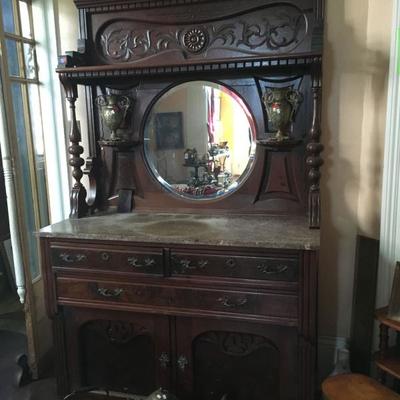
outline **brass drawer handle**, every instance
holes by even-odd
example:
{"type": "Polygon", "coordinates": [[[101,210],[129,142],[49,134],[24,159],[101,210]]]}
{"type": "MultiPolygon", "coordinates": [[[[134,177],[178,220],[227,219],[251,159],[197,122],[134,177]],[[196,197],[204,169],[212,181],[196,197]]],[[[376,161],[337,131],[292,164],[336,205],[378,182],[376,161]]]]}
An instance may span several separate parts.
{"type": "Polygon", "coordinates": [[[170,360],[168,353],[164,352],[160,354],[159,360],[161,368],[166,369],[168,367],[170,360]]]}
{"type": "Polygon", "coordinates": [[[119,288],[114,289],[102,288],[98,288],[97,291],[98,294],[104,297],[111,298],[116,298],[120,296],[124,291],[123,289],[119,288]]]}
{"type": "Polygon", "coordinates": [[[138,258],[134,257],[129,257],[128,260],[128,264],[133,267],[136,268],[146,268],[154,266],[156,263],[156,261],[154,259],[146,257],[143,261],[143,265],[142,262],[141,264],[138,258]]]}
{"type": "Polygon", "coordinates": [[[245,306],[248,302],[248,300],[246,297],[242,297],[234,299],[228,296],[225,296],[218,299],[218,300],[224,307],[229,308],[237,308],[245,306]]]}
{"type": "Polygon", "coordinates": [[[64,261],[68,263],[72,263],[77,262],[86,261],[87,257],[85,254],[77,254],[61,253],[60,255],[59,253],[59,258],[64,261]]]}
{"type": "Polygon", "coordinates": [[[192,270],[203,269],[207,266],[208,262],[207,260],[198,260],[196,264],[192,264],[191,260],[187,259],[182,259],[178,261],[180,262],[179,263],[182,268],[181,272],[185,273],[184,272],[192,270]]]}
{"type": "Polygon", "coordinates": [[[189,364],[189,362],[186,356],[182,355],[178,358],[177,362],[179,369],[183,372],[184,372],[186,368],[189,364]]]}
{"type": "Polygon", "coordinates": [[[271,265],[267,265],[261,264],[263,265],[258,265],[257,268],[262,274],[270,275],[281,274],[287,271],[288,270],[288,266],[284,265],[277,265],[273,266],[271,265]]]}

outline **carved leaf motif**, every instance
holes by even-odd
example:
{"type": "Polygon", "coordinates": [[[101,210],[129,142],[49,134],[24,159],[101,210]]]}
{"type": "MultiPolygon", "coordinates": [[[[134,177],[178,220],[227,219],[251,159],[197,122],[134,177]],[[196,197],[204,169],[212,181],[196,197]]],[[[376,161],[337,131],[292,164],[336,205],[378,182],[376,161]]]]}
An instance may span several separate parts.
{"type": "Polygon", "coordinates": [[[175,32],[165,32],[167,33],[160,32],[156,33],[155,37],[156,39],[156,50],[159,51],[167,50],[173,47],[174,46],[178,46],[179,44],[179,37],[181,33],[181,30],[179,30],[174,33],[175,32]]]}
{"type": "Polygon", "coordinates": [[[142,32],[135,33],[135,32],[123,30],[117,30],[106,33],[101,36],[101,41],[105,55],[115,60],[122,60],[129,61],[132,57],[145,56],[151,49],[151,33],[149,30],[142,32]]]}
{"type": "Polygon", "coordinates": [[[230,332],[207,332],[199,337],[197,340],[211,343],[217,346],[219,350],[229,355],[240,356],[246,356],[263,347],[270,347],[276,349],[275,345],[264,337],[256,335],[230,332]]]}
{"type": "Polygon", "coordinates": [[[123,321],[95,321],[92,323],[99,323],[104,331],[108,339],[111,343],[122,344],[128,343],[130,341],[135,337],[145,333],[145,328],[136,326],[132,323],[127,322],[123,321]]]}
{"type": "Polygon", "coordinates": [[[226,25],[216,26],[212,26],[211,29],[211,35],[210,46],[220,40],[222,45],[226,45],[233,46],[236,40],[235,29],[235,25],[233,24],[224,24],[226,25]]]}
{"type": "Polygon", "coordinates": [[[298,36],[303,16],[292,17],[288,14],[280,13],[277,17],[280,22],[271,23],[267,18],[263,24],[253,24],[246,22],[241,22],[243,29],[242,38],[238,41],[238,45],[243,45],[248,47],[251,49],[256,49],[265,45],[272,50],[276,50],[283,47],[286,47],[294,43],[298,40],[298,36]]]}

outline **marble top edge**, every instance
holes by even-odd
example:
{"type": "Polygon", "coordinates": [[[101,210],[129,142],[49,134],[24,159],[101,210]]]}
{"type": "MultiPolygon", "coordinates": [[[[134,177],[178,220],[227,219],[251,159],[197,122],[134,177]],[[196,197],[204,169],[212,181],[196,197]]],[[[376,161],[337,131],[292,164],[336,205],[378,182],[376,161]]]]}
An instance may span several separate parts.
{"type": "Polygon", "coordinates": [[[314,250],[319,248],[320,237],[319,230],[308,228],[308,220],[304,217],[289,217],[250,215],[212,216],[193,214],[130,213],[132,214],[116,214],[90,217],[79,219],[68,219],[43,228],[38,233],[39,237],[74,239],[127,241],[141,243],[188,245],[264,248],[314,250]]]}

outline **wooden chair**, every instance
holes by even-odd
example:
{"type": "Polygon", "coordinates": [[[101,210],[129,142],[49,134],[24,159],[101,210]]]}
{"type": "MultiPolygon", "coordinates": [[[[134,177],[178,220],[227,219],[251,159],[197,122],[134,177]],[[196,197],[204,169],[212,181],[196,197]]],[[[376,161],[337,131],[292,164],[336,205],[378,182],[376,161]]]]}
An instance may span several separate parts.
{"type": "Polygon", "coordinates": [[[367,376],[359,374],[344,374],[327,378],[322,385],[323,400],[400,400],[400,396],[388,388],[379,383],[375,380],[367,376]]]}

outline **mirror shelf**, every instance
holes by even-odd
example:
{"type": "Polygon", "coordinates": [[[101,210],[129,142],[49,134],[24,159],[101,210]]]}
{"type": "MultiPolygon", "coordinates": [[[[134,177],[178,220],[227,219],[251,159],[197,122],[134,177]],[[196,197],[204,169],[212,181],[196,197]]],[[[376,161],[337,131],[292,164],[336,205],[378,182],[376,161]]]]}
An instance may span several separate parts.
{"type": "Polygon", "coordinates": [[[297,55],[293,54],[273,56],[242,57],[238,59],[232,59],[228,58],[219,60],[191,60],[186,62],[182,61],[178,63],[166,64],[159,63],[156,65],[140,62],[132,64],[116,64],[90,65],[75,52],[71,52],[70,55],[59,56],[57,72],[61,79],[71,80],[77,83],[85,85],[90,85],[92,81],[108,79],[117,81],[129,77],[134,77],[139,78],[157,76],[165,76],[180,74],[210,74],[210,71],[215,72],[233,72],[236,74],[248,74],[252,72],[262,71],[264,73],[270,70],[284,69],[307,68],[317,65],[321,65],[322,61],[322,52],[311,52],[297,55]]]}

